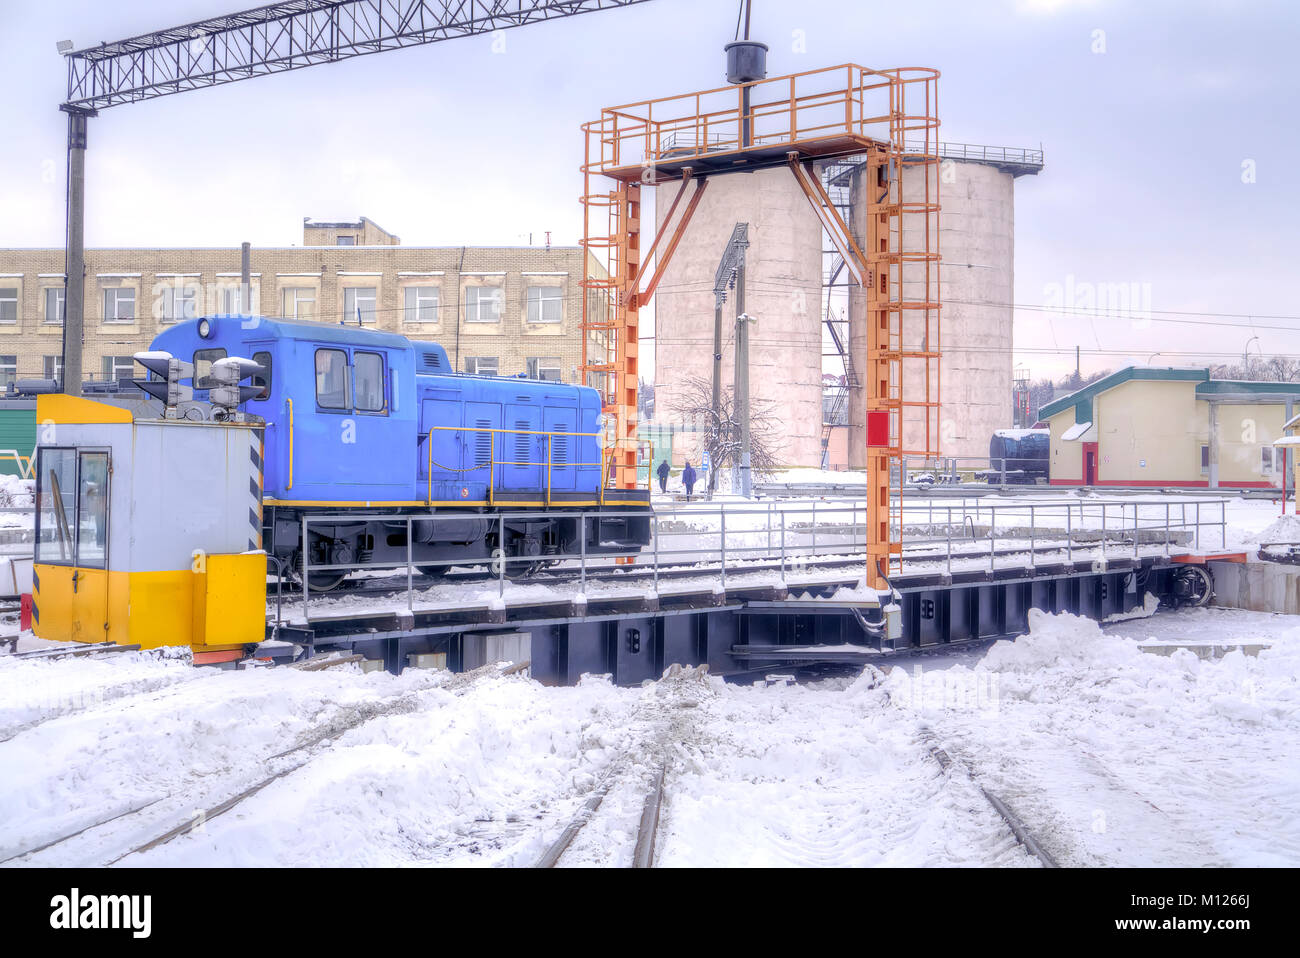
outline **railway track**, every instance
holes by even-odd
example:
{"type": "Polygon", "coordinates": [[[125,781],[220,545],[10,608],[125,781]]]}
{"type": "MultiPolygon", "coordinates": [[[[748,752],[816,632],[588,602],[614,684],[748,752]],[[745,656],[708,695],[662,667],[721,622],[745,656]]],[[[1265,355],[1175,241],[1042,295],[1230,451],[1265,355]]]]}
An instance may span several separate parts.
{"type": "Polygon", "coordinates": [[[604,816],[628,826],[635,814],[636,827],[612,827],[612,831],[632,833],[635,837],[630,852],[622,848],[617,856],[627,868],[649,868],[654,866],[659,826],[665,798],[665,784],[680,743],[694,736],[695,707],[700,703],[696,688],[707,676],[708,666],[689,668],[674,666],[653,686],[654,698],[651,703],[637,710],[629,719],[629,725],[648,724],[650,731],[647,740],[624,750],[610,764],[605,773],[587,793],[582,803],[533,865],[538,868],[553,868],[566,863],[566,859],[577,859],[580,864],[590,864],[574,853],[592,822],[604,816]],[[630,792],[637,800],[611,810],[605,800],[614,792],[630,792]]]}
{"type": "MultiPolygon", "coordinates": [[[[335,738],[376,719],[415,710],[430,688],[421,688],[359,709],[348,718],[324,723],[288,749],[257,760],[260,773],[253,777],[225,777],[196,800],[191,782],[160,795],[151,796],[89,816],[67,831],[30,842],[22,847],[1,852],[0,865],[22,861],[36,856],[79,840],[95,847],[92,858],[77,864],[89,866],[108,866],[164,845],[199,828],[234,809],[275,782],[299,770],[330,749],[335,738]],[[96,834],[112,826],[97,843],[96,834]]],[[[434,688],[460,695],[484,677],[500,677],[522,673],[530,666],[527,662],[505,667],[490,665],[470,672],[454,674],[434,688]]],[[[318,664],[340,664],[340,659],[318,664]]]]}
{"type": "MultiPolygon", "coordinates": [[[[954,758],[942,744],[935,730],[925,722],[918,725],[919,736],[926,750],[945,774],[960,774],[973,785],[1006,825],[1017,842],[1045,868],[1060,868],[1058,862],[1003,799],[983,786],[966,763],[954,758]]],[[[887,689],[883,691],[885,701],[891,707],[897,707],[887,689]]],[[[877,685],[884,680],[884,673],[874,669],[878,674],[875,679],[877,685]]]]}

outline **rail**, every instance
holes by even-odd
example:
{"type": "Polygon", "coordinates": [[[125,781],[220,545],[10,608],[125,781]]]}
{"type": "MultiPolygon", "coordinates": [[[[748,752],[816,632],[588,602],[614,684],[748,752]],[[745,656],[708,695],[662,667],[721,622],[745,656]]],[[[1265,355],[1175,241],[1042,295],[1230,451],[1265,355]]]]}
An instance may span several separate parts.
{"type": "MultiPolygon", "coordinates": [[[[406,560],[377,563],[311,563],[309,550],[304,550],[302,604],[304,621],[310,621],[311,575],[405,569],[407,611],[416,609],[415,568],[488,565],[501,598],[513,572],[527,576],[540,562],[576,575],[579,594],[586,595],[589,583],[598,577],[628,575],[627,558],[635,558],[655,595],[667,574],[715,578],[724,591],[729,578],[754,573],[776,574],[782,584],[816,580],[821,568],[864,560],[868,500],[851,498],[730,504],[690,503],[656,507],[655,511],[523,511],[478,517],[491,524],[490,556],[416,560],[412,547],[417,524],[465,521],[465,514],[319,514],[302,518],[302,541],[310,543],[312,528],[361,521],[380,521],[406,526],[406,560]],[[558,552],[536,555],[504,554],[500,544],[508,541],[506,523],[561,518],[574,523],[575,537],[558,552]],[[631,517],[650,521],[650,542],[646,549],[601,547],[597,553],[588,550],[592,532],[600,542],[601,521],[631,517]]],[[[1088,560],[1104,565],[1109,558],[1157,556],[1169,559],[1185,553],[1226,550],[1226,499],[1169,500],[1156,498],[1108,500],[1043,498],[990,503],[979,498],[941,501],[905,496],[893,511],[894,532],[904,547],[888,574],[988,571],[1050,562],[1088,560]]]]}

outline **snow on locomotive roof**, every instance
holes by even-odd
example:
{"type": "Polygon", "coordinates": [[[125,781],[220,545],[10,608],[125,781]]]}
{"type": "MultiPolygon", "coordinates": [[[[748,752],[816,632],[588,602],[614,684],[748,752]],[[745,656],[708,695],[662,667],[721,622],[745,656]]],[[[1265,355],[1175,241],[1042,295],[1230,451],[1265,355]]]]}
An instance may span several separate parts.
{"type": "Polygon", "coordinates": [[[306,339],[319,342],[336,342],[354,344],[360,340],[379,346],[404,349],[417,344],[401,335],[368,328],[352,324],[331,324],[307,320],[278,319],[258,316],[253,317],[221,314],[203,318],[223,322],[230,321],[239,323],[242,329],[263,334],[270,338],[285,339],[306,339]]]}

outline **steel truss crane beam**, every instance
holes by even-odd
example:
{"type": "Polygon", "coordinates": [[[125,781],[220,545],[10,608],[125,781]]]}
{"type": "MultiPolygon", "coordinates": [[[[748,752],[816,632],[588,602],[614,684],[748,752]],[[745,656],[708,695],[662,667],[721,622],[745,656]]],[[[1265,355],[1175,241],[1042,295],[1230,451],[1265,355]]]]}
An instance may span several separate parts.
{"type": "Polygon", "coordinates": [[[531,23],[642,3],[648,0],[291,0],[218,17],[68,53],[67,108],[89,111],[390,50],[522,26],[531,23]]]}
{"type": "Polygon", "coordinates": [[[88,119],[105,108],[370,54],[647,2],[643,0],[289,0],[68,53],[67,99],[59,108],[68,114],[68,190],[61,390],[80,395],[84,338],[84,172],[88,119]]]}

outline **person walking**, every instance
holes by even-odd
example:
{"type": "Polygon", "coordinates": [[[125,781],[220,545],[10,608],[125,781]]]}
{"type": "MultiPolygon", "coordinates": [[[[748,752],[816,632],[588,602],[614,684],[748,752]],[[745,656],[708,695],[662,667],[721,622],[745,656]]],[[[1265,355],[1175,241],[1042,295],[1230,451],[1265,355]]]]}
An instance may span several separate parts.
{"type": "Polygon", "coordinates": [[[686,492],[688,501],[693,493],[693,487],[696,481],[696,472],[687,460],[682,473],[682,479],[686,492]]]}
{"type": "Polygon", "coordinates": [[[658,468],[657,473],[661,490],[661,493],[666,493],[666,488],[670,469],[668,461],[664,459],[658,468]]]}

